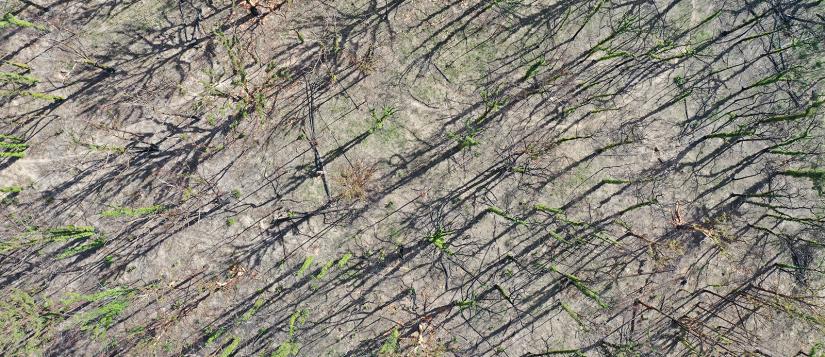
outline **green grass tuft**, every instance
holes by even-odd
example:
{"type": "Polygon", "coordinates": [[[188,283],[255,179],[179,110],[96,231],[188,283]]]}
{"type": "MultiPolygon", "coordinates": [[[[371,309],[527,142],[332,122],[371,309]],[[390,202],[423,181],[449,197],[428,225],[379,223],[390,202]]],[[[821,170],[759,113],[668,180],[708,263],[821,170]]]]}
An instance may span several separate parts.
{"type": "Polygon", "coordinates": [[[612,184],[616,185],[627,184],[633,183],[629,180],[622,179],[606,178],[601,181],[602,184],[612,184]]]}
{"type": "Polygon", "coordinates": [[[278,347],[271,355],[270,357],[283,357],[298,356],[300,346],[298,343],[291,341],[286,341],[281,344],[278,347]]]}
{"type": "Polygon", "coordinates": [[[389,337],[385,341],[380,348],[377,355],[392,355],[398,352],[399,348],[399,340],[400,334],[396,326],[391,332],[389,337]]]}
{"type": "Polygon", "coordinates": [[[230,343],[221,351],[220,356],[221,357],[228,357],[234,354],[236,349],[240,344],[240,338],[236,337],[232,337],[232,339],[230,343]]]}
{"type": "Polygon", "coordinates": [[[95,228],[91,226],[79,226],[69,225],[67,226],[52,228],[47,231],[52,241],[64,242],[69,240],[82,239],[93,236],[95,233],[95,228]]]}
{"type": "Polygon", "coordinates": [[[244,321],[249,321],[254,315],[254,314],[258,312],[265,302],[264,298],[259,298],[253,303],[252,307],[243,314],[241,319],[244,321]]]}
{"type": "Polygon", "coordinates": [[[312,265],[314,258],[313,256],[307,256],[299,269],[296,273],[296,276],[301,277],[309,270],[312,265]]]}
{"type": "Polygon", "coordinates": [[[520,82],[524,82],[535,76],[538,72],[541,66],[542,66],[546,63],[544,59],[539,59],[530,66],[523,77],[520,80],[520,82]]]}
{"type": "Polygon", "coordinates": [[[452,232],[439,227],[434,233],[424,238],[430,243],[438,249],[448,255],[454,255],[449,249],[449,245],[446,239],[452,232]]]}
{"type": "Polygon", "coordinates": [[[153,206],[137,208],[131,208],[123,207],[105,211],[101,212],[100,215],[107,218],[130,217],[140,217],[157,214],[162,212],[168,209],[162,205],[153,205],[153,206]]]}
{"type": "Polygon", "coordinates": [[[67,298],[62,300],[62,304],[66,306],[80,302],[85,303],[91,303],[102,302],[103,304],[80,314],[75,318],[83,331],[91,331],[94,335],[99,336],[103,335],[116,321],[116,320],[128,306],[132,293],[135,290],[123,287],[118,287],[105,290],[92,294],[84,294],[70,293],[67,298]]]}
{"type": "Polygon", "coordinates": [[[67,249],[59,254],[57,257],[59,259],[63,259],[71,257],[82,253],[96,250],[105,245],[106,242],[104,238],[100,237],[93,240],[93,241],[82,244],[78,246],[67,249]]]}
{"type": "Polygon", "coordinates": [[[370,113],[372,120],[372,125],[368,132],[370,134],[374,133],[374,132],[383,128],[386,121],[388,119],[397,113],[397,109],[391,106],[384,106],[380,115],[376,114],[376,110],[371,108],[370,113]]]}
{"type": "Polygon", "coordinates": [[[599,295],[584,284],[577,276],[559,271],[555,265],[551,265],[551,270],[561,275],[567,279],[571,283],[581,292],[586,296],[596,302],[598,306],[605,309],[609,307],[607,303],[603,301],[599,295]]]}
{"type": "Polygon", "coordinates": [[[347,264],[353,255],[349,252],[347,252],[338,260],[337,265],[339,269],[343,269],[347,264]]]}
{"type": "Polygon", "coordinates": [[[25,151],[28,147],[28,144],[24,143],[22,139],[11,135],[6,135],[0,134],[0,157],[10,157],[21,158],[25,156],[25,151]]]}
{"type": "Polygon", "coordinates": [[[290,338],[294,337],[296,331],[299,324],[303,324],[305,323],[309,313],[309,311],[305,309],[301,309],[294,312],[290,317],[288,334],[290,338]]]}
{"type": "Polygon", "coordinates": [[[45,27],[41,25],[37,25],[31,22],[18,18],[13,13],[6,12],[0,21],[0,28],[14,27],[27,28],[34,28],[40,30],[45,30],[45,27]]]}
{"type": "Polygon", "coordinates": [[[564,214],[564,211],[558,208],[554,208],[541,204],[536,204],[535,206],[534,204],[534,209],[541,212],[552,214],[564,214]]]}
{"type": "Polygon", "coordinates": [[[26,85],[33,85],[39,82],[39,79],[29,76],[16,73],[6,72],[0,72],[0,82],[19,84],[26,85]]]}
{"type": "Polygon", "coordinates": [[[225,331],[225,327],[222,327],[216,330],[212,330],[210,327],[205,331],[208,336],[206,340],[206,344],[208,345],[216,341],[222,336],[225,331]]]}
{"type": "Polygon", "coordinates": [[[0,193],[18,193],[22,191],[23,190],[21,186],[12,185],[14,186],[10,186],[0,187],[0,193]]]}
{"type": "Polygon", "coordinates": [[[561,306],[564,311],[578,324],[586,329],[586,325],[580,315],[567,304],[563,302],[561,302],[561,306]]]}
{"type": "Polygon", "coordinates": [[[17,95],[54,102],[65,100],[66,98],[61,96],[49,94],[38,92],[25,91],[17,90],[0,90],[0,97],[9,96],[15,96],[17,95]]]}
{"type": "Polygon", "coordinates": [[[487,210],[486,211],[493,214],[497,215],[510,221],[516,224],[517,225],[527,225],[527,222],[523,220],[517,218],[511,215],[505,211],[497,207],[493,206],[488,206],[487,210]]]}
{"type": "Polygon", "coordinates": [[[463,310],[476,307],[477,303],[474,299],[466,299],[462,300],[453,302],[455,306],[459,307],[460,310],[463,310]]]}
{"type": "Polygon", "coordinates": [[[12,288],[5,292],[4,298],[0,300],[0,342],[0,350],[10,356],[37,356],[44,355],[42,350],[52,337],[52,325],[60,320],[57,316],[49,312],[49,303],[39,303],[35,297],[24,291],[12,288]]]}
{"type": "Polygon", "coordinates": [[[315,276],[315,279],[319,280],[324,278],[328,273],[331,268],[335,265],[335,261],[334,260],[330,260],[330,261],[323,265],[320,270],[315,276]]]}
{"type": "Polygon", "coordinates": [[[825,170],[821,169],[798,169],[794,170],[787,170],[780,173],[783,175],[798,178],[806,178],[811,180],[813,184],[813,187],[818,193],[821,197],[825,192],[825,170]]]}

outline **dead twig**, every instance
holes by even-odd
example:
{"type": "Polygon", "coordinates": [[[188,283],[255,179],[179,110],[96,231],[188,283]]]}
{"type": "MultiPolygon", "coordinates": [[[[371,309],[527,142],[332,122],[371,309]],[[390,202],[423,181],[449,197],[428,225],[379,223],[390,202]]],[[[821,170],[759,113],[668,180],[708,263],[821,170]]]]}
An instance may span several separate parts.
{"type": "Polygon", "coordinates": [[[309,143],[314,155],[315,175],[320,175],[322,179],[325,193],[327,197],[327,201],[330,202],[331,198],[328,182],[321,157],[317,148],[317,144],[314,115],[314,94],[311,86],[304,75],[305,88],[308,100],[308,111],[309,133],[309,143]]]}

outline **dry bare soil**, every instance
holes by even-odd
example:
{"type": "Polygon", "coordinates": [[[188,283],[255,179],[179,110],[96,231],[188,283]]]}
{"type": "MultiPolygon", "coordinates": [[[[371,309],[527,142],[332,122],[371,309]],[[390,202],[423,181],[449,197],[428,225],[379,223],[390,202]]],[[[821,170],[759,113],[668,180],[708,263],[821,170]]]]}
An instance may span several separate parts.
{"type": "Polygon", "coordinates": [[[5,0],[0,9],[0,356],[551,356],[825,356],[825,160],[823,79],[825,75],[825,3],[821,0],[563,0],[327,0],[5,0]]]}

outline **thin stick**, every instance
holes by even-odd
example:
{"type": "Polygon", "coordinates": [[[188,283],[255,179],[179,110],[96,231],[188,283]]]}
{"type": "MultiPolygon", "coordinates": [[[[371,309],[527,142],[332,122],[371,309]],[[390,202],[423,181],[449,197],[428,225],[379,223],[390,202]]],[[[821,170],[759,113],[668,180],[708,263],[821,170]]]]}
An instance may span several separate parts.
{"type": "Polygon", "coordinates": [[[316,170],[315,174],[321,176],[328,202],[331,202],[331,197],[322,160],[318,151],[317,146],[314,115],[314,95],[311,86],[304,75],[304,81],[309,105],[308,112],[308,116],[310,128],[310,138],[309,142],[314,154],[314,159],[316,170]]]}

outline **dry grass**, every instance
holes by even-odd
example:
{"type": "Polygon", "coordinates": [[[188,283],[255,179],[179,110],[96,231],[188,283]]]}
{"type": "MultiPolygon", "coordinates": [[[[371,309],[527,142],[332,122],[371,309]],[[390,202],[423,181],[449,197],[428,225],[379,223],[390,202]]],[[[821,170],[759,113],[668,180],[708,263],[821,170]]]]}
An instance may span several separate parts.
{"type": "Polygon", "coordinates": [[[241,0],[237,2],[241,7],[252,12],[256,16],[260,15],[259,11],[263,10],[272,11],[276,10],[286,3],[286,1],[268,0],[241,0]]]}
{"type": "Polygon", "coordinates": [[[342,187],[341,196],[344,200],[353,201],[362,200],[366,198],[370,187],[372,178],[376,171],[375,165],[368,165],[361,161],[356,161],[341,171],[340,176],[336,177],[335,181],[342,187]]]}

